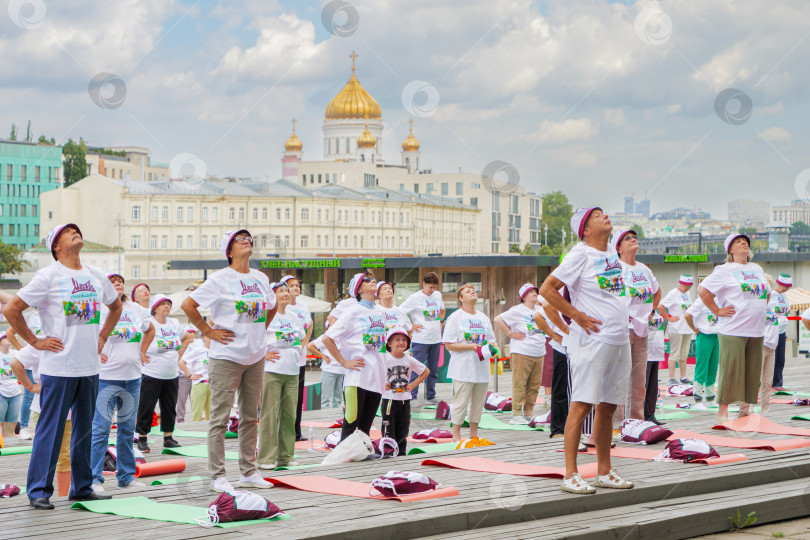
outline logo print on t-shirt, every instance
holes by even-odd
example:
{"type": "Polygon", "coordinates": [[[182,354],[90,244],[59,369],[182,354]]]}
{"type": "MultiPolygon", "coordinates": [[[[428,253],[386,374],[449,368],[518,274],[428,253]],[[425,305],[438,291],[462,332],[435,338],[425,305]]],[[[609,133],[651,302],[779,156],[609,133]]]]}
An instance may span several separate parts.
{"type": "Polygon", "coordinates": [[[625,285],[621,275],[622,271],[621,263],[616,255],[611,255],[607,257],[598,257],[594,259],[594,270],[600,289],[606,292],[619,296],[625,296],[625,285]]]}
{"type": "Polygon", "coordinates": [[[156,345],[159,353],[163,353],[169,351],[181,349],[181,342],[180,337],[175,330],[172,329],[160,328],[160,337],[156,337],[156,345]]]}
{"type": "Polygon", "coordinates": [[[475,319],[466,319],[461,322],[464,338],[466,342],[482,346],[487,344],[487,338],[488,332],[485,322],[475,319]]]}
{"type": "Polygon", "coordinates": [[[109,336],[118,342],[140,342],[142,335],[135,326],[130,312],[126,311],[121,315],[121,317],[109,336]]]}
{"type": "Polygon", "coordinates": [[[90,276],[77,278],[62,279],[58,282],[62,298],[63,310],[67,326],[71,326],[87,324],[99,324],[100,318],[100,305],[97,292],[90,276]]]}
{"type": "Polygon", "coordinates": [[[661,316],[656,314],[648,321],[648,328],[652,330],[659,330],[663,329],[664,324],[664,320],[661,316]]]}
{"type": "Polygon", "coordinates": [[[532,315],[525,315],[526,333],[528,335],[539,333],[542,334],[544,333],[538,328],[536,323],[532,315]]]}
{"type": "Polygon", "coordinates": [[[363,342],[368,350],[375,350],[379,352],[385,352],[385,340],[386,326],[380,314],[368,315],[368,320],[363,322],[364,327],[363,332],[363,342]]]}
{"type": "Polygon", "coordinates": [[[279,319],[275,332],[275,338],[277,341],[286,343],[290,347],[301,345],[299,334],[293,326],[291,321],[282,319],[279,319]]]}
{"type": "Polygon", "coordinates": [[[640,303],[652,303],[653,294],[651,285],[647,276],[646,272],[640,272],[630,271],[632,284],[627,286],[628,293],[635,302],[640,303]]]}
{"type": "Polygon", "coordinates": [[[10,363],[13,357],[0,357],[0,376],[7,377],[11,379],[15,379],[13,372],[10,367],[10,363]]]}
{"type": "Polygon", "coordinates": [[[422,311],[424,318],[430,320],[440,320],[441,309],[440,308],[438,302],[431,299],[425,299],[425,305],[422,311]]]}
{"type": "Polygon", "coordinates": [[[752,271],[739,270],[732,273],[740,286],[742,291],[749,294],[756,299],[767,299],[767,290],[757,273],[752,271]]]}
{"type": "Polygon", "coordinates": [[[237,323],[264,323],[266,320],[266,311],[267,307],[266,296],[262,290],[260,283],[252,277],[244,280],[241,279],[229,282],[229,288],[235,303],[235,307],[237,314],[237,323]]]}

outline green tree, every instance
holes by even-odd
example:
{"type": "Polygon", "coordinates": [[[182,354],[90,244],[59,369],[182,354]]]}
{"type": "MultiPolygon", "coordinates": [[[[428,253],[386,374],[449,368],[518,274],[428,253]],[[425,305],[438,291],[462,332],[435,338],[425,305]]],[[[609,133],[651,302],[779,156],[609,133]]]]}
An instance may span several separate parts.
{"type": "Polygon", "coordinates": [[[27,142],[31,142],[32,140],[31,127],[31,121],[29,120],[27,125],[27,129],[25,141],[27,142]]]}
{"type": "Polygon", "coordinates": [[[797,221],[792,224],[790,233],[793,234],[810,235],[810,225],[807,224],[801,221],[797,221]]]}
{"type": "Polygon", "coordinates": [[[519,254],[521,252],[520,247],[518,244],[510,244],[509,247],[509,253],[515,253],[519,254]]]}
{"type": "Polygon", "coordinates": [[[547,245],[542,245],[539,249],[538,251],[538,255],[553,255],[556,253],[555,252],[552,248],[547,245]]]}
{"type": "Polygon", "coordinates": [[[71,139],[63,146],[64,178],[64,186],[66,187],[84,178],[87,174],[87,167],[86,158],[87,144],[81,139],[77,144],[71,139]]]}
{"type": "Polygon", "coordinates": [[[11,123],[11,131],[9,136],[9,140],[14,141],[18,140],[17,139],[17,128],[15,123],[11,123]]]}
{"type": "Polygon", "coordinates": [[[29,265],[29,263],[23,259],[23,250],[10,244],[6,244],[0,241],[0,275],[8,273],[18,273],[23,271],[24,267],[29,265]]]}
{"type": "Polygon", "coordinates": [[[547,241],[549,245],[562,244],[562,231],[565,230],[567,239],[570,239],[570,220],[573,213],[572,207],[566,195],[560,191],[554,191],[543,195],[543,207],[541,225],[543,235],[545,239],[546,226],[548,229],[547,241]]]}
{"type": "Polygon", "coordinates": [[[644,233],[643,229],[639,224],[635,223],[631,226],[631,230],[635,230],[639,239],[643,239],[644,237],[644,233]]]}
{"type": "Polygon", "coordinates": [[[738,233],[747,235],[756,234],[758,230],[754,227],[741,227],[738,229],[738,233]]]}
{"type": "Polygon", "coordinates": [[[48,139],[44,134],[39,137],[38,142],[40,144],[51,145],[51,146],[55,145],[55,140],[54,138],[48,139]]]}
{"type": "Polygon", "coordinates": [[[531,244],[527,242],[523,248],[521,252],[522,255],[536,255],[536,251],[532,248],[531,244]]]}

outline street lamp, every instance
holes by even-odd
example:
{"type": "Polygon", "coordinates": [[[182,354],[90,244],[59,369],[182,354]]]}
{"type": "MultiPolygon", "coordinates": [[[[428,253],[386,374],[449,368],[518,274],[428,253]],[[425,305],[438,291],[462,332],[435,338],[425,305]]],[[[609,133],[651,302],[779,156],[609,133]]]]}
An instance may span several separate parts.
{"type": "Polygon", "coordinates": [[[547,221],[544,225],[544,244],[547,245],[548,245],[547,235],[548,233],[548,225],[547,221]]]}
{"type": "Polygon", "coordinates": [[[702,232],[688,232],[687,234],[690,236],[695,235],[699,236],[698,237],[698,253],[702,253],[702,232]]]}

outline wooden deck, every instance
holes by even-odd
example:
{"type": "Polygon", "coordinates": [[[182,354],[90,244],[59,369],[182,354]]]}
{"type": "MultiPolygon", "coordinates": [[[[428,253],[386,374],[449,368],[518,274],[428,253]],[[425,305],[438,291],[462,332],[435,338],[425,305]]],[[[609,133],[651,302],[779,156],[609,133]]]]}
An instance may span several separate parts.
{"type": "MultiPolygon", "coordinates": [[[[750,458],[747,462],[708,466],[615,458],[614,464],[624,476],[636,482],[636,489],[624,491],[599,490],[595,496],[577,496],[561,493],[558,480],[471,472],[419,465],[426,456],[478,456],[510,462],[563,466],[562,439],[550,440],[547,432],[483,430],[481,434],[497,444],[492,447],[342,465],[272,473],[277,476],[311,474],[367,482],[392,469],[420,471],[443,484],[459,488],[459,497],[405,503],[309,493],[282,488],[256,490],[292,516],[290,520],[226,529],[209,529],[188,525],[104,515],[70,509],[67,499],[54,497],[55,511],[33,511],[25,495],[0,500],[0,538],[59,538],[63,540],[95,538],[240,538],[278,536],[288,538],[419,538],[686,538],[730,529],[729,517],[755,511],[759,524],[810,515],[810,453],[805,449],[777,452],[717,448],[721,453],[742,452],[750,458]]],[[[115,497],[144,495],[158,501],[206,507],[215,497],[205,482],[142,488],[122,492],[109,479],[107,492],[115,497]]],[[[0,482],[24,485],[29,455],[0,456],[0,482]]],[[[790,359],[784,376],[791,389],[810,391],[809,359],[790,359]]],[[[709,433],[715,415],[691,411],[689,419],[670,421],[669,427],[709,433]]],[[[810,422],[789,421],[791,414],[810,413],[810,409],[790,405],[774,405],[768,417],[778,423],[810,428],[810,422]]],[[[206,459],[186,457],[187,469],[181,476],[206,476],[206,459]]],[[[305,420],[330,421],[341,416],[338,410],[304,412],[305,420]]],[[[320,462],[326,453],[297,450],[300,464],[320,462]]],[[[412,432],[426,427],[447,427],[447,421],[412,420],[412,432]]],[[[237,461],[226,462],[231,481],[238,480],[237,461]]],[[[205,430],[204,422],[180,425],[184,430],[205,430]]],[[[744,438],[771,439],[784,437],[771,435],[739,434],[744,438]]],[[[181,445],[206,444],[204,439],[183,439],[181,445]]],[[[450,385],[440,385],[440,396],[449,400],[450,385]]],[[[500,379],[500,390],[509,389],[509,373],[500,379]]],[[[665,398],[665,403],[686,402],[691,398],[665,398]]],[[[315,429],[316,438],[322,438],[331,430],[315,429]]],[[[227,440],[226,449],[237,450],[236,440],[227,440]]],[[[152,453],[148,461],[172,458],[152,453]]],[[[733,437],[734,433],[714,430],[714,434],[733,437]]],[[[153,452],[159,449],[158,439],[152,439],[153,452]]],[[[582,456],[581,462],[593,461],[596,457],[582,456]]],[[[8,446],[31,442],[12,440],[8,446]]],[[[546,410],[536,407],[538,415],[546,410]]],[[[147,483],[156,478],[141,479],[147,483]]]]}

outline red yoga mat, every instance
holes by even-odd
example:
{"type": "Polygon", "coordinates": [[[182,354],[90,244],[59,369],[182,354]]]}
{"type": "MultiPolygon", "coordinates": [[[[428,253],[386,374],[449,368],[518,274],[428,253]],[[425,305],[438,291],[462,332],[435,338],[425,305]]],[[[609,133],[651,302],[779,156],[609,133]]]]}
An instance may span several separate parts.
{"type": "MultiPolygon", "coordinates": [[[[660,454],[663,449],[652,449],[625,447],[616,447],[611,449],[611,457],[652,460],[660,454]]],[[[740,453],[723,455],[715,458],[701,459],[697,459],[687,463],[711,465],[748,461],[748,457],[740,453]]],[[[585,453],[591,455],[596,455],[596,448],[588,448],[585,453]]]]}
{"type": "Polygon", "coordinates": [[[733,448],[762,450],[773,451],[779,451],[795,449],[805,447],[810,447],[810,441],[798,438],[794,439],[761,440],[755,439],[747,439],[735,437],[727,437],[715,435],[709,435],[683,430],[675,430],[668,440],[687,438],[699,439],[713,446],[721,446],[733,448]]]}
{"type": "MultiPolygon", "coordinates": [[[[439,458],[422,460],[421,465],[427,465],[440,466],[471,471],[534,477],[555,478],[563,479],[566,471],[564,467],[555,467],[531,465],[499,461],[480,457],[459,457],[455,458],[439,458]]],[[[597,473],[597,463],[589,463],[578,466],[579,474],[585,478],[595,477],[597,473]]]]}
{"type": "Polygon", "coordinates": [[[284,477],[268,477],[264,479],[275,485],[310,492],[371,499],[392,500],[403,502],[416,501],[460,495],[456,487],[446,487],[422,493],[402,495],[394,497],[385,497],[381,495],[369,495],[371,484],[339,479],[323,476],[286,476],[284,477]]]}
{"type": "Polygon", "coordinates": [[[803,436],[810,436],[810,429],[793,427],[780,425],[759,415],[753,414],[745,417],[728,421],[723,424],[713,426],[713,429],[722,430],[728,430],[746,432],[754,432],[768,434],[784,435],[803,436]]]}
{"type": "Polygon", "coordinates": [[[136,467],[135,477],[142,477],[183,472],[186,467],[185,460],[178,458],[172,459],[141,464],[137,464],[136,467]]]}

